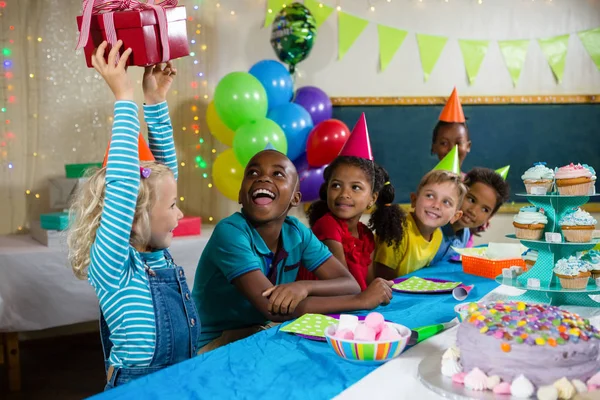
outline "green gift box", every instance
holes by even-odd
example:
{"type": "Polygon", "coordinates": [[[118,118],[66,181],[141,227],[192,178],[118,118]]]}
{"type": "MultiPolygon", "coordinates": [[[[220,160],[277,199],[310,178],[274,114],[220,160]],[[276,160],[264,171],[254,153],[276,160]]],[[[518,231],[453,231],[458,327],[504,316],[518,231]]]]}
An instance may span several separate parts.
{"type": "Polygon", "coordinates": [[[86,176],[86,171],[91,168],[101,168],[103,163],[85,163],[83,164],[66,164],[65,166],[66,178],[82,178],[86,176]]]}
{"type": "Polygon", "coordinates": [[[56,213],[49,213],[40,215],[40,224],[42,229],[49,230],[55,230],[59,231],[67,229],[69,225],[69,212],[58,212],[56,213]]]}

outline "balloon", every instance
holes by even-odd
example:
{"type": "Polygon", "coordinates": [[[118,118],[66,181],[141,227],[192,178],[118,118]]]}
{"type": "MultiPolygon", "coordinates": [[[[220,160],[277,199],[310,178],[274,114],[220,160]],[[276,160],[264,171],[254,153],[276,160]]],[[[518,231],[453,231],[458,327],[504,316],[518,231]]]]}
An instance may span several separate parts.
{"type": "Polygon", "coordinates": [[[314,125],[316,125],[325,120],[332,119],[332,104],[327,94],[317,87],[307,86],[297,90],[293,102],[302,106],[309,112],[313,121],[314,125]]]}
{"type": "Polygon", "coordinates": [[[296,167],[298,172],[300,183],[300,191],[302,195],[302,202],[311,202],[319,199],[319,191],[321,186],[324,182],[323,173],[326,166],[312,168],[310,167],[306,158],[306,154],[302,154],[298,159],[294,160],[294,164],[296,167]]]}
{"type": "Polygon", "coordinates": [[[322,122],[315,126],[310,133],[307,142],[306,149],[307,159],[310,166],[319,167],[329,163],[335,159],[350,136],[350,132],[347,126],[341,121],[335,119],[331,119],[322,122]]]}
{"type": "Polygon", "coordinates": [[[271,44],[278,58],[283,62],[290,66],[290,72],[293,73],[296,64],[304,60],[309,54],[313,45],[317,30],[315,18],[306,7],[299,3],[294,3],[282,9],[276,17],[272,26],[271,40],[271,44]]]}
{"type": "Polygon", "coordinates": [[[213,101],[211,101],[207,109],[206,114],[206,118],[209,129],[212,135],[216,138],[222,143],[226,145],[231,147],[233,142],[233,138],[235,133],[222,122],[218,115],[213,101]]]}
{"type": "Polygon", "coordinates": [[[217,85],[214,95],[214,101],[216,110],[219,116],[225,125],[231,129],[235,130],[244,124],[265,117],[267,112],[267,97],[265,89],[259,81],[253,76],[248,73],[242,72],[234,72],[225,76],[217,85]]]}
{"type": "Polygon", "coordinates": [[[212,169],[212,176],[214,184],[223,195],[232,200],[237,201],[244,173],[244,169],[237,160],[237,159],[232,149],[227,149],[216,157],[212,169]]]}
{"type": "Polygon", "coordinates": [[[278,124],[271,120],[266,118],[260,119],[243,125],[236,130],[233,143],[233,149],[239,163],[243,166],[247,165],[248,161],[256,154],[264,149],[269,143],[277,150],[285,154],[287,153],[287,141],[284,133],[281,129],[278,124]]]}
{"type": "Polygon", "coordinates": [[[270,110],[276,107],[290,102],[293,95],[293,81],[291,76],[283,64],[273,60],[264,60],[254,64],[248,72],[260,81],[266,91],[268,102],[268,109],[270,110]]]}
{"type": "Polygon", "coordinates": [[[293,103],[287,103],[271,110],[268,114],[267,117],[277,123],[282,129],[289,145],[287,156],[293,160],[297,158],[305,152],[307,139],[310,132],[313,128],[313,124],[309,114],[305,109],[298,105],[293,103]]]}

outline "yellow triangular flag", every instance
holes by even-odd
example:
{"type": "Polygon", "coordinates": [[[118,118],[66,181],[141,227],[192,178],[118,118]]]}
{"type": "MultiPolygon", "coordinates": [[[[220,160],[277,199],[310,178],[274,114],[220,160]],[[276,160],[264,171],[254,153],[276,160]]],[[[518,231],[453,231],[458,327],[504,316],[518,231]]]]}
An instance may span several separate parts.
{"type": "Polygon", "coordinates": [[[479,70],[487,52],[489,44],[489,40],[468,40],[460,39],[458,40],[465,66],[470,86],[475,82],[475,78],[477,77],[479,70]]]}
{"type": "Polygon", "coordinates": [[[338,59],[341,60],[369,23],[369,21],[343,12],[338,12],[338,59]]]}
{"type": "Polygon", "coordinates": [[[389,64],[406,37],[408,32],[403,30],[390,27],[378,24],[378,35],[380,59],[380,70],[383,72],[389,64]]]}
{"type": "Polygon", "coordinates": [[[538,42],[553,72],[558,83],[561,83],[564,72],[566,61],[566,57],[568,48],[569,34],[543,39],[538,39],[538,42]]]}
{"type": "Polygon", "coordinates": [[[448,39],[447,37],[427,35],[423,34],[416,34],[424,77],[424,81],[427,81],[443,50],[448,39]]]}
{"type": "Polygon", "coordinates": [[[271,25],[276,17],[283,7],[285,5],[291,4],[293,0],[267,0],[267,4],[265,18],[264,27],[267,27],[271,25]]]}
{"type": "Polygon", "coordinates": [[[305,0],[304,3],[305,7],[309,9],[315,19],[317,30],[321,26],[330,15],[333,11],[333,8],[326,5],[319,1],[315,0],[305,0]]]}

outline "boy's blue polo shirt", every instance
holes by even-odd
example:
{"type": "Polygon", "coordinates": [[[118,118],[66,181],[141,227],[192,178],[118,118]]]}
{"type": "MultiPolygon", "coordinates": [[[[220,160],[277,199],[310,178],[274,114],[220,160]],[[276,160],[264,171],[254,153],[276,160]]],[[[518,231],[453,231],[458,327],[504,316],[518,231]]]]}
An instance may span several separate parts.
{"type": "Polygon", "coordinates": [[[441,228],[443,235],[441,244],[434,258],[431,263],[431,266],[439,262],[447,262],[454,258],[458,259],[459,255],[450,247],[461,248],[465,248],[470,238],[471,234],[469,229],[465,228],[458,232],[455,233],[450,223],[441,228]]]}
{"type": "Polygon", "coordinates": [[[201,256],[196,272],[192,295],[199,313],[202,329],[198,344],[201,347],[221,335],[222,331],[266,323],[265,318],[232,283],[235,278],[254,270],[261,270],[274,285],[295,282],[300,264],[312,272],[332,256],[327,247],[315,237],[313,233],[297,219],[293,217],[287,217],[282,225],[281,238],[282,245],[276,259],[259,234],[242,213],[238,212],[218,223],[201,256]]]}

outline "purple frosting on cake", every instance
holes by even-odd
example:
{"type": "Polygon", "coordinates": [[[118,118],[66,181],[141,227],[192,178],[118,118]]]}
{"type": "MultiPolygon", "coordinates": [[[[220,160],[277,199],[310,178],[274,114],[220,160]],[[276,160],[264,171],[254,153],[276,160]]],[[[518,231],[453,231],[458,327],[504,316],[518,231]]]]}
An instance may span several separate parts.
{"type": "Polygon", "coordinates": [[[494,302],[486,304],[472,304],[468,315],[458,329],[457,344],[460,350],[460,361],[466,373],[477,367],[489,376],[498,375],[504,381],[512,382],[521,373],[537,387],[550,384],[564,377],[586,381],[600,370],[600,333],[589,322],[576,315],[553,306],[508,302],[494,302]]]}

